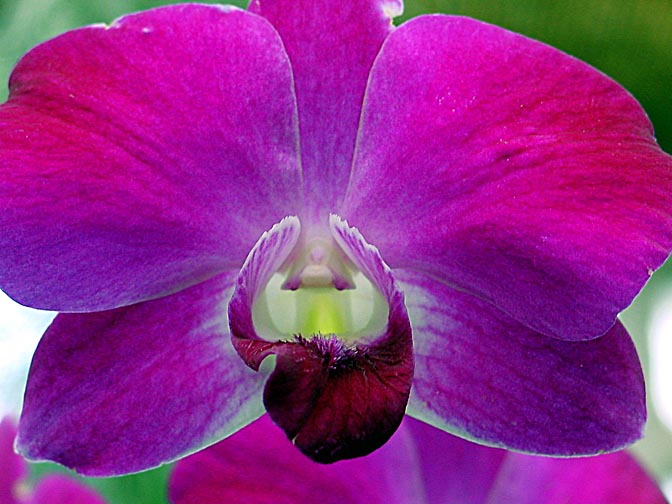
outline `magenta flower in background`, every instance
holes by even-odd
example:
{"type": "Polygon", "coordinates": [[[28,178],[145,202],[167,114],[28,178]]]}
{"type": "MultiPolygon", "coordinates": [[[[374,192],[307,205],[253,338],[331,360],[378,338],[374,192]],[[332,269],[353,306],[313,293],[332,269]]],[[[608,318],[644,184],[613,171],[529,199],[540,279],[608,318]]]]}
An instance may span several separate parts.
{"type": "Polygon", "coordinates": [[[76,29],[32,49],[17,65],[10,80],[10,98],[0,109],[0,287],[22,304],[61,312],[44,335],[32,362],[16,446],[28,458],[54,460],[88,475],[110,475],[142,470],[184,456],[235,432],[267,411],[304,454],[323,463],[365,455],[385,444],[407,414],[465,438],[522,451],[569,456],[615,450],[639,439],[646,416],[643,377],[633,344],[617,318],[672,249],[672,159],[658,148],[644,111],[626,91],[596,70],[545,45],[479,21],[454,16],[422,16],[394,29],[390,18],[402,11],[401,1],[254,0],[248,10],[191,4],[170,6],[124,17],[109,25],[76,29]]]}
{"type": "Polygon", "coordinates": [[[327,465],[320,465],[300,455],[277,427],[265,416],[224,441],[178,462],[170,476],[169,497],[172,504],[197,504],[242,503],[249,504],[317,502],[324,504],[498,504],[564,504],[569,503],[594,504],[664,504],[666,500],[655,483],[627,451],[585,458],[561,459],[532,456],[481,446],[447,434],[424,423],[407,417],[388,443],[378,451],[366,457],[327,465]]]}
{"type": "Polygon", "coordinates": [[[6,417],[0,420],[0,502],[4,504],[105,504],[105,500],[90,488],[74,479],[62,474],[49,474],[40,479],[34,489],[30,488],[27,481],[28,473],[28,467],[24,459],[15,453],[13,449],[14,440],[17,432],[16,424],[10,418],[6,417]]]}

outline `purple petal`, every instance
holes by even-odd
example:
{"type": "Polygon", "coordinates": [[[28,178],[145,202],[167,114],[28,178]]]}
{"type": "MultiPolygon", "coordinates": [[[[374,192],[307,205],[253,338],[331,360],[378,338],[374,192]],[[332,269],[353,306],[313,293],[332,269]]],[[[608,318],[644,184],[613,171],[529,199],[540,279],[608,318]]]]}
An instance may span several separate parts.
{"type": "Polygon", "coordinates": [[[184,5],[161,8],[121,18],[109,27],[99,25],[75,30],[36,47],[19,62],[10,80],[10,100],[0,108],[0,261],[0,286],[20,303],[63,311],[94,311],[112,308],[172,293],[225,270],[239,267],[258,236],[282,215],[295,212],[301,205],[298,163],[298,129],[291,68],[277,33],[264,18],[230,7],[184,5]]]}
{"type": "Polygon", "coordinates": [[[58,474],[49,474],[40,480],[35,489],[32,497],[27,504],[106,504],[106,501],[92,489],[81,483],[69,477],[58,474]]]}
{"type": "Polygon", "coordinates": [[[514,502],[518,504],[562,504],[573,502],[584,504],[665,504],[667,501],[656,484],[631,455],[624,451],[616,453],[587,458],[573,459],[553,459],[510,453],[502,467],[499,477],[491,491],[488,502],[514,502]]]}
{"type": "Polygon", "coordinates": [[[325,465],[317,464],[299,454],[268,417],[263,417],[226,440],[178,462],[170,478],[169,495],[172,504],[210,504],[230,502],[293,504],[297,502],[389,504],[401,503],[428,504],[458,503],[473,504],[513,502],[523,504],[578,502],[588,504],[663,504],[665,500],[655,484],[630,455],[622,452],[590,458],[556,459],[518,454],[475,444],[450,435],[407,416],[399,429],[385,446],[367,457],[325,465]]]}
{"type": "Polygon", "coordinates": [[[169,487],[170,500],[174,504],[218,504],[224,502],[254,504],[295,504],[299,502],[329,504],[366,504],[423,503],[422,484],[415,459],[413,442],[403,426],[380,450],[366,457],[326,465],[318,464],[301,454],[270,419],[265,416],[224,441],[178,462],[171,476],[169,487]]]}
{"type": "Polygon", "coordinates": [[[367,92],[351,182],[341,213],[357,226],[391,266],[420,269],[489,302],[538,332],[571,340],[589,339],[605,333],[672,249],[672,159],[657,147],[648,118],[634,99],[617,84],[590,67],[543,44],[472,19],[430,15],[413,20],[397,29],[387,40],[374,67],[367,92]]]}
{"type": "Polygon", "coordinates": [[[0,422],[0,502],[10,504],[21,504],[16,493],[19,483],[28,475],[28,469],[24,459],[14,452],[14,441],[17,431],[15,422],[10,417],[4,417],[0,422]]]}
{"type": "Polygon", "coordinates": [[[250,10],[268,18],[280,34],[290,57],[295,79],[300,121],[303,179],[306,198],[306,217],[310,220],[324,219],[343,197],[350,171],[364,93],[370,69],[384,39],[393,29],[391,18],[402,13],[403,7],[401,0],[352,0],[335,4],[329,0],[298,1],[294,0],[252,0],[250,10]]]}
{"type": "Polygon", "coordinates": [[[666,501],[655,483],[638,464],[634,458],[625,451],[595,457],[563,459],[532,456],[481,446],[447,434],[422,422],[407,418],[402,426],[411,433],[418,455],[418,460],[423,472],[427,502],[433,504],[447,503],[474,504],[492,503],[545,504],[577,503],[589,504],[664,504],[666,501]]]}
{"type": "Polygon", "coordinates": [[[18,448],[27,458],[53,460],[88,475],[103,476],[140,471],[174,459],[227,436],[263,413],[261,392],[265,377],[252,372],[240,361],[229,341],[226,306],[235,276],[227,273],[162,299],[100,313],[59,315],[43,337],[34,357],[29,376],[19,431],[18,448]]]}
{"type": "Polygon", "coordinates": [[[256,370],[268,355],[277,356],[275,369],[265,387],[264,404],[271,417],[303,453],[319,462],[328,462],[365,455],[383,445],[396,430],[403,417],[413,376],[413,355],[411,330],[402,295],[375,248],[367,244],[358,232],[332,215],[331,224],[332,236],[347,256],[384,296],[389,306],[387,325],[382,333],[366,341],[344,342],[335,335],[299,335],[292,341],[266,341],[258,335],[253,323],[252,308],[256,295],[266,284],[270,276],[292,251],[300,233],[299,219],[285,219],[259,240],[242,269],[229,308],[232,339],[235,348],[250,367],[256,370]]]}
{"type": "Polygon", "coordinates": [[[414,330],[416,369],[408,413],[453,433],[485,443],[533,453],[564,455],[591,454],[619,449],[640,438],[646,417],[644,382],[635,347],[619,322],[603,337],[585,342],[568,342],[544,336],[529,329],[476,298],[451,289],[437,281],[416,273],[395,269],[395,275],[407,297],[407,303],[414,330]]]}
{"type": "MultiPolygon", "coordinates": [[[[425,423],[407,416],[401,428],[409,430],[417,452],[417,462],[423,475],[424,489],[428,504],[454,503],[465,504],[484,504],[492,486],[498,481],[500,469],[507,455],[506,451],[479,445],[448,434],[425,423]]],[[[517,502],[515,501],[493,501],[497,502],[517,502]]]]}

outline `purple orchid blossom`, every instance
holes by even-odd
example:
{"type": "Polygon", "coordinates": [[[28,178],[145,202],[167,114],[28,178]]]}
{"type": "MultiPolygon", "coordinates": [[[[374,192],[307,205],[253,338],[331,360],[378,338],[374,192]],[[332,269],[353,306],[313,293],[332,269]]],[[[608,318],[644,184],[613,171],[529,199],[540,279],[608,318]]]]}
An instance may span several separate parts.
{"type": "Polygon", "coordinates": [[[13,445],[17,430],[15,422],[7,416],[0,421],[0,502],[4,504],[105,504],[106,501],[90,488],[74,479],[62,474],[49,474],[40,479],[34,489],[30,489],[26,480],[28,476],[28,468],[25,460],[14,452],[13,445]]]}
{"type": "Polygon", "coordinates": [[[178,462],[172,472],[169,487],[169,498],[173,504],[266,503],[289,504],[304,502],[367,504],[503,504],[562,504],[566,503],[597,504],[665,504],[666,500],[657,485],[626,451],[585,458],[560,459],[526,455],[478,445],[458,438],[408,417],[386,445],[369,456],[328,465],[318,464],[300,455],[277,427],[265,416],[224,441],[178,462]]]}
{"type": "Polygon", "coordinates": [[[10,79],[10,97],[0,110],[0,288],[22,304],[61,312],[43,336],[32,362],[16,446],[27,458],[54,460],[88,475],[113,475],[142,470],[186,455],[228,436],[267,412],[302,452],[321,463],[365,455],[385,444],[407,414],[465,438],[527,452],[570,456],[616,450],[640,438],[646,415],[644,384],[635,348],[617,317],[672,250],[672,159],[658,148],[645,112],[624,89],[591,67],[541,43],[473,19],[441,15],[421,16],[395,28],[390,20],[402,10],[401,0],[254,0],[247,11],[221,6],[175,5],[123,17],[111,25],[84,27],[39,45],[20,60],[10,79]]]}

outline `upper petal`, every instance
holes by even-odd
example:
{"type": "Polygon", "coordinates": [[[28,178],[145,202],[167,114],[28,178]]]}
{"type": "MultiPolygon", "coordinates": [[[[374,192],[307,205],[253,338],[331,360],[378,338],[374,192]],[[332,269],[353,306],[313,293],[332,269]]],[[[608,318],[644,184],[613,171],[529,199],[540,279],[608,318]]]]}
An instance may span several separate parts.
{"type": "Polygon", "coordinates": [[[228,268],[239,267],[256,238],[280,217],[301,207],[298,159],[298,125],[290,64],[278,34],[264,18],[234,8],[182,4],[122,17],[110,26],[92,26],[72,31],[34,48],[19,62],[10,80],[10,100],[0,108],[0,287],[22,304],[63,311],[90,311],[112,308],[174,292],[228,268]]]}
{"type": "Polygon", "coordinates": [[[367,457],[339,462],[332,465],[319,464],[302,455],[268,417],[264,416],[224,441],[177,463],[170,480],[169,496],[173,504],[217,504],[225,502],[233,504],[243,503],[248,504],[289,504],[318,502],[322,504],[380,504],[423,503],[421,476],[415,458],[413,442],[407,430],[402,427],[382,449],[367,457]]]}
{"type": "Polygon", "coordinates": [[[628,334],[618,321],[604,337],[584,342],[570,342],[544,336],[529,329],[483,301],[452,289],[424,275],[395,269],[395,275],[404,290],[413,327],[416,369],[408,414],[456,434],[488,444],[527,452],[568,456],[618,450],[640,438],[646,418],[644,379],[635,348],[628,334]]]}
{"type": "Polygon", "coordinates": [[[604,334],[672,249],[672,159],[657,148],[649,121],[636,101],[620,86],[587,65],[538,42],[471,19],[428,15],[403,24],[388,38],[374,66],[366,95],[352,178],[341,213],[366,235],[392,267],[411,267],[428,272],[491,303],[538,332],[567,339],[587,339],[604,334]]]}
{"type": "Polygon", "coordinates": [[[306,217],[312,220],[326,217],[343,197],[350,172],[355,141],[367,79],[375,57],[384,39],[393,30],[391,19],[403,10],[402,0],[351,0],[347,1],[317,0],[304,1],[294,0],[252,0],[249,9],[269,19],[280,34],[290,57],[295,80],[300,122],[302,159],[306,205],[306,217]]]}
{"type": "Polygon", "coordinates": [[[240,361],[229,340],[226,308],[235,274],[224,274],[170,296],[109,311],[87,314],[63,314],[58,316],[43,337],[34,356],[28,380],[17,445],[22,454],[31,459],[55,461],[86,475],[107,476],[144,470],[175,459],[231,434],[263,413],[261,397],[265,376],[251,371],[240,361]]]}

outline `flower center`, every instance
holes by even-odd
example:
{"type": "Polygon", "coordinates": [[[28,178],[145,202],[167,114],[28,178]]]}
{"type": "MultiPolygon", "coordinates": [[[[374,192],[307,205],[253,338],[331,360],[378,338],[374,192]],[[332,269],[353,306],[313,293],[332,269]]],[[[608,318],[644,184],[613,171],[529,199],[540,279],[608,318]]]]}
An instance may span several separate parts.
{"type": "Polygon", "coordinates": [[[412,330],[401,293],[390,270],[375,247],[367,243],[358,230],[335,215],[329,215],[329,234],[316,237],[314,229],[302,230],[299,218],[292,216],[286,217],[262,235],[249,254],[238,276],[228,309],[232,346],[250,369],[258,371],[269,356],[274,360],[262,371],[269,375],[263,394],[264,405],[270,416],[302,452],[316,461],[326,463],[366,455],[379,447],[390,438],[401,422],[409,399],[414,369],[412,330]]]}
{"type": "Polygon", "coordinates": [[[296,335],[309,336],[319,334],[324,335],[333,334],[346,341],[360,339],[366,336],[376,337],[385,329],[388,315],[387,302],[373,284],[345,258],[333,241],[315,239],[308,243],[289,266],[274,274],[255,301],[252,311],[254,325],[259,335],[267,340],[286,340],[296,335]]]}

